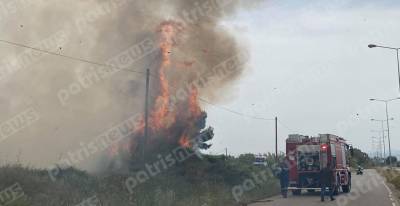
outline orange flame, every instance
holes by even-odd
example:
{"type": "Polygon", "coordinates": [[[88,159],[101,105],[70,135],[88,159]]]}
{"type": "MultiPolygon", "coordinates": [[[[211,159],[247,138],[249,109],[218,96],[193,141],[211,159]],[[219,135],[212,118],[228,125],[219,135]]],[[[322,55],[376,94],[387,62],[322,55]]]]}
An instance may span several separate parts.
{"type": "Polygon", "coordinates": [[[190,112],[193,117],[197,117],[201,115],[201,109],[198,103],[198,89],[193,85],[191,89],[191,94],[189,98],[189,108],[190,112]]]}
{"type": "MultiPolygon", "coordinates": [[[[161,129],[168,129],[176,122],[177,116],[182,112],[183,116],[192,120],[200,116],[202,112],[198,101],[199,93],[198,89],[194,85],[190,88],[189,95],[187,99],[187,110],[173,111],[171,109],[176,110],[179,108],[172,107],[170,97],[171,94],[170,87],[167,75],[168,70],[174,65],[174,67],[188,69],[192,68],[196,61],[186,61],[180,62],[172,61],[171,54],[172,50],[176,47],[178,37],[181,37],[182,25],[173,21],[166,21],[161,23],[158,30],[159,36],[159,44],[161,55],[161,62],[158,73],[159,83],[159,94],[155,99],[155,101],[149,117],[149,125],[152,131],[150,132],[156,132],[161,129]]],[[[120,152],[128,152],[131,150],[135,150],[139,145],[133,139],[132,142],[126,142],[114,145],[110,149],[109,153],[113,156],[117,155],[120,152]]],[[[192,147],[190,140],[190,133],[188,130],[184,130],[177,143],[184,148],[192,147]]],[[[144,134],[145,123],[144,120],[144,116],[142,116],[139,121],[135,130],[134,133],[139,136],[144,134]]],[[[189,122],[189,128],[195,123],[189,122]]],[[[207,53],[209,51],[205,50],[203,52],[207,53]]]]}
{"type": "Polygon", "coordinates": [[[179,142],[180,146],[184,148],[188,148],[191,147],[191,144],[188,137],[185,135],[184,135],[180,138],[179,142]]]}
{"type": "Polygon", "coordinates": [[[176,43],[176,36],[178,31],[179,31],[177,23],[170,21],[166,21],[161,24],[159,32],[160,32],[159,46],[160,46],[162,57],[161,67],[159,72],[160,88],[161,93],[156,99],[154,107],[154,110],[152,114],[153,124],[152,126],[156,128],[165,128],[175,121],[175,115],[170,113],[169,110],[170,97],[169,84],[165,74],[166,70],[170,66],[171,62],[170,54],[172,50],[176,43]]]}

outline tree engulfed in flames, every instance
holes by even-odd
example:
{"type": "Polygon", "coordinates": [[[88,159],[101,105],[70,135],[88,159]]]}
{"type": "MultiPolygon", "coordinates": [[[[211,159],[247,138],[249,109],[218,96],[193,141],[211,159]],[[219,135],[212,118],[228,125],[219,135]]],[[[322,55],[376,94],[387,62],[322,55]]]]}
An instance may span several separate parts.
{"type": "MultiPolygon", "coordinates": [[[[185,61],[181,62],[176,60],[172,60],[171,57],[173,50],[178,44],[179,35],[183,34],[183,26],[177,22],[173,21],[166,21],[161,23],[158,29],[159,41],[159,51],[161,54],[160,64],[158,68],[158,80],[154,79],[152,85],[156,82],[158,91],[156,97],[150,100],[151,104],[151,109],[149,117],[149,133],[146,146],[146,150],[153,151],[159,149],[158,145],[167,143],[171,147],[177,145],[186,148],[193,148],[191,139],[203,134],[207,133],[206,141],[212,139],[213,133],[212,128],[207,129],[207,132],[204,132],[205,124],[205,120],[207,116],[205,112],[201,110],[198,99],[199,91],[194,85],[190,86],[186,97],[181,101],[175,102],[171,101],[171,90],[173,90],[168,79],[168,74],[169,70],[184,67],[189,69],[193,67],[194,61],[185,61]]],[[[135,155],[138,145],[138,140],[144,136],[144,118],[141,119],[140,125],[130,140],[117,145],[111,149],[113,156],[122,152],[127,152],[131,155],[135,155]]],[[[206,149],[211,146],[203,142],[198,148],[202,149],[206,149]]]]}

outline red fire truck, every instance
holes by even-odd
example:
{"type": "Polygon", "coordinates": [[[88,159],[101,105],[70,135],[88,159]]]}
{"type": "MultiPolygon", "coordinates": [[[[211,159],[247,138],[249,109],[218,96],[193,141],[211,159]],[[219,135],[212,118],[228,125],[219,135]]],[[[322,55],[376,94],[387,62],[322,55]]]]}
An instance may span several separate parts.
{"type": "Polygon", "coordinates": [[[289,177],[289,190],[291,190],[294,195],[299,195],[303,189],[304,189],[310,192],[320,189],[319,179],[320,175],[320,170],[330,164],[334,169],[334,176],[332,184],[336,185],[335,194],[336,194],[341,190],[346,193],[350,192],[351,188],[351,174],[349,164],[348,166],[351,147],[346,142],[343,138],[330,134],[321,134],[317,137],[312,137],[295,134],[288,136],[286,143],[286,150],[287,158],[290,164],[289,177]]]}

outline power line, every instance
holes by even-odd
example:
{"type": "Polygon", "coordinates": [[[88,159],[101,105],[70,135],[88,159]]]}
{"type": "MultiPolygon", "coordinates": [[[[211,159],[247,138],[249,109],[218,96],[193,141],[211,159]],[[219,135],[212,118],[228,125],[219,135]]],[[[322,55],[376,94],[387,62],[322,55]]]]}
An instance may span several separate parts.
{"type": "MultiPolygon", "coordinates": [[[[18,43],[1,39],[0,38],[0,42],[11,45],[25,48],[37,51],[48,54],[65,58],[76,61],[78,61],[90,64],[112,68],[114,68],[125,71],[130,72],[137,73],[145,75],[146,73],[141,71],[126,69],[125,69],[115,66],[90,60],[85,59],[83,58],[66,55],[50,51],[34,47],[20,43],[18,43]]],[[[253,119],[260,120],[268,121],[272,121],[275,119],[269,118],[267,118],[245,114],[225,107],[219,106],[204,99],[200,97],[199,100],[205,103],[225,111],[241,116],[253,119]]],[[[158,78],[155,74],[150,74],[151,77],[158,78]]],[[[168,85],[172,88],[174,86],[168,85]]]]}
{"type": "Polygon", "coordinates": [[[271,118],[267,118],[256,116],[254,116],[246,114],[233,110],[229,108],[223,107],[210,102],[200,97],[198,99],[203,102],[205,102],[205,103],[225,111],[241,116],[253,119],[260,120],[270,121],[274,121],[275,120],[271,118]]]}
{"type": "MultiPolygon", "coordinates": [[[[229,108],[223,107],[210,102],[200,97],[198,99],[203,102],[207,104],[217,108],[231,113],[236,115],[248,118],[259,120],[270,121],[274,121],[275,119],[270,118],[266,118],[258,116],[254,116],[242,113],[229,108]]],[[[158,96],[150,94],[153,98],[156,98],[158,96]]]]}
{"type": "Polygon", "coordinates": [[[279,124],[281,125],[285,128],[291,132],[296,133],[296,131],[292,129],[287,126],[286,127],[286,123],[285,125],[281,120],[278,119],[279,124]]]}
{"type": "Polygon", "coordinates": [[[56,56],[58,56],[72,60],[77,61],[83,62],[99,66],[102,66],[107,67],[134,73],[139,73],[145,75],[147,74],[145,72],[127,69],[122,68],[115,66],[97,62],[90,60],[84,59],[79,57],[75,57],[62,54],[38,48],[29,46],[24,44],[14,42],[1,39],[0,38],[0,42],[11,45],[25,48],[37,51],[48,54],[56,56]]]}
{"type": "MultiPolygon", "coordinates": [[[[269,121],[273,121],[276,119],[270,118],[266,118],[258,116],[256,116],[245,114],[241,112],[236,111],[232,109],[220,106],[213,103],[201,97],[198,97],[199,101],[203,102],[207,104],[220,109],[234,114],[237,115],[253,119],[260,120],[269,121]]],[[[170,87],[177,90],[177,89],[181,89],[177,87],[172,85],[167,85],[170,87]]],[[[154,78],[159,78],[157,76],[151,73],[150,72],[150,76],[154,78]]]]}

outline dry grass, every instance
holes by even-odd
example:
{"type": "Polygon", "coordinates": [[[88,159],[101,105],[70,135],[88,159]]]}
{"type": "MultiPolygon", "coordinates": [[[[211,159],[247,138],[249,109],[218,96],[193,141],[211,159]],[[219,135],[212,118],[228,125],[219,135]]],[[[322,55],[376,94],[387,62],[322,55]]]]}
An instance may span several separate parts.
{"type": "Polygon", "coordinates": [[[399,190],[400,190],[400,172],[398,170],[394,169],[384,169],[380,168],[379,170],[378,168],[378,172],[384,176],[388,182],[395,186],[396,189],[399,190]]]}

